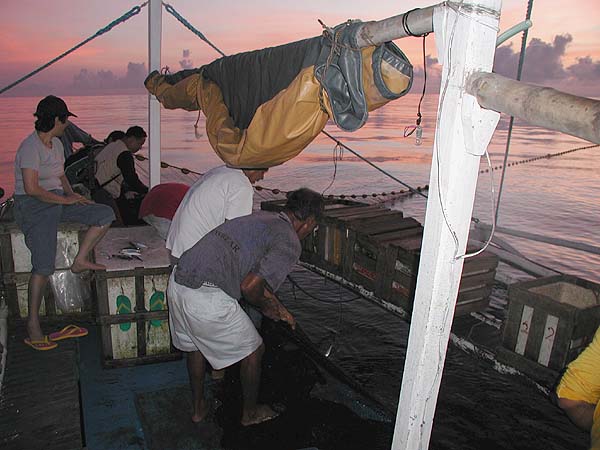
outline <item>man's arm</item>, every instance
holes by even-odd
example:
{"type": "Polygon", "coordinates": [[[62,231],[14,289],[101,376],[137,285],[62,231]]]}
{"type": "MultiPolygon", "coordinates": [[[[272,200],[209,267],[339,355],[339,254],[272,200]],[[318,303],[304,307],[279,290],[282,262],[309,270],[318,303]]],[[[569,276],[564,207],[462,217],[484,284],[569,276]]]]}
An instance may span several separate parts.
{"type": "MultiPolygon", "coordinates": [[[[54,204],[66,204],[84,203],[88,199],[72,192],[69,184],[69,191],[65,191],[66,196],[59,195],[45,189],[39,185],[39,172],[36,170],[28,168],[23,168],[22,171],[24,187],[26,194],[36,198],[41,201],[54,204]]],[[[64,189],[64,186],[63,175],[60,179],[64,189]]]]}
{"type": "Polygon", "coordinates": [[[241,284],[241,291],[244,297],[247,301],[255,306],[266,316],[276,321],[282,320],[290,324],[293,329],[295,328],[295,320],[291,313],[283,306],[274,293],[272,293],[264,279],[260,276],[254,273],[250,272],[244,279],[241,284]]]}
{"type": "Polygon", "coordinates": [[[144,194],[148,192],[148,187],[141,182],[136,172],[134,158],[132,153],[128,151],[124,151],[117,157],[117,164],[122,174],[124,181],[130,189],[140,194],[144,194]]]}

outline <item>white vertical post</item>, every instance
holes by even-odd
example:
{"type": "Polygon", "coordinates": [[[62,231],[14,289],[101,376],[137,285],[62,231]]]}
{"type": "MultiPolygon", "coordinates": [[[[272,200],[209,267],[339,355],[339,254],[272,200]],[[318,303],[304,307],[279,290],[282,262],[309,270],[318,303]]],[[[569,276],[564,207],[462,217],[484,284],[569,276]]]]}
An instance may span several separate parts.
{"type": "MultiPolygon", "coordinates": [[[[148,135],[150,188],[160,183],[161,138],[160,104],[154,95],[148,93],[148,102],[149,126],[148,135]]],[[[161,44],[162,22],[162,0],[149,0],[148,7],[148,44],[149,72],[161,69],[161,44]]]]}
{"type": "Polygon", "coordinates": [[[473,97],[465,92],[465,83],[469,74],[475,71],[491,71],[501,5],[501,0],[465,0],[446,3],[436,8],[434,15],[434,30],[438,53],[443,69],[424,232],[415,298],[392,448],[394,450],[414,450],[428,447],[462,269],[475,193],[480,159],[497,123],[498,115],[481,109],[473,97]]]}

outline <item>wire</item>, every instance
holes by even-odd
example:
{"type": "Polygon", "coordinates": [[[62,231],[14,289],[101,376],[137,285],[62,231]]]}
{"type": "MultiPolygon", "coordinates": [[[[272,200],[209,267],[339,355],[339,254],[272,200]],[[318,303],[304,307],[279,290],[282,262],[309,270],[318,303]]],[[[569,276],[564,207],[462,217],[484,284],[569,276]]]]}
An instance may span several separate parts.
{"type": "MultiPolygon", "coordinates": [[[[423,39],[422,46],[423,62],[424,80],[423,89],[421,95],[418,105],[416,124],[415,126],[409,126],[405,127],[404,133],[404,137],[410,137],[420,125],[422,120],[421,107],[424,96],[426,91],[427,79],[426,47],[426,38],[429,33],[425,33],[421,35],[423,39]]],[[[408,29],[404,19],[410,12],[404,14],[402,23],[406,33],[408,29]]],[[[409,34],[412,36],[416,36],[417,35],[409,34]]]]}
{"type": "Polygon", "coordinates": [[[421,196],[425,198],[428,196],[404,182],[395,177],[383,169],[379,167],[352,149],[324,130],[320,131],[339,145],[353,154],[362,160],[387,176],[392,179],[406,187],[412,192],[421,196]]]}
{"type": "Polygon", "coordinates": [[[490,244],[494,235],[496,226],[496,213],[495,215],[496,208],[495,191],[494,186],[493,171],[489,154],[487,147],[485,153],[490,171],[490,186],[492,205],[492,228],[488,239],[482,248],[476,252],[459,256],[455,259],[463,258],[464,259],[476,256],[480,254],[485,251],[490,244]]]}
{"type": "Polygon", "coordinates": [[[337,172],[337,164],[338,160],[342,161],[343,157],[343,149],[340,145],[336,144],[333,149],[333,158],[334,170],[332,178],[330,183],[329,184],[321,193],[322,197],[324,195],[326,191],[330,189],[333,185],[335,181],[337,172]]]}

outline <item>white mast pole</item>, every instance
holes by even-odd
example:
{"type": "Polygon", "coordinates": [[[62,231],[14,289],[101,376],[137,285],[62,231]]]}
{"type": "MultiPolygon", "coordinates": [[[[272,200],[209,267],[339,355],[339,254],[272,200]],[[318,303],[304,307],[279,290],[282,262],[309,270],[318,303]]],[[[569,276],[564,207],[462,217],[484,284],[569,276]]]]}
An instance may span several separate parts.
{"type": "MultiPolygon", "coordinates": [[[[159,101],[152,94],[148,94],[148,119],[149,125],[148,136],[149,158],[149,166],[150,188],[160,183],[161,138],[160,105],[159,101]]],[[[149,45],[148,50],[149,72],[156,70],[160,71],[161,67],[161,44],[162,22],[162,0],[149,0],[148,7],[148,39],[149,45]]]]}
{"type": "Polygon", "coordinates": [[[465,0],[445,3],[435,9],[433,25],[439,57],[443,70],[425,224],[419,271],[394,436],[391,450],[414,450],[428,447],[458,291],[473,205],[480,161],[496,126],[500,114],[481,109],[473,96],[465,92],[465,83],[469,74],[475,71],[491,71],[502,0],[465,0]]]}

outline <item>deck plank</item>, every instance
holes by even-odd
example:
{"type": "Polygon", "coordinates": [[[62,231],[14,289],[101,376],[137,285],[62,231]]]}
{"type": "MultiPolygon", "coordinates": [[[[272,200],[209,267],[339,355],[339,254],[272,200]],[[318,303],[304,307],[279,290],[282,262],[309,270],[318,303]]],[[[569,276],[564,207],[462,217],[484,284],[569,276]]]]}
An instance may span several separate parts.
{"type": "Polygon", "coordinates": [[[83,445],[81,429],[78,369],[78,340],[66,340],[59,342],[58,348],[44,352],[37,352],[22,343],[26,335],[23,322],[18,322],[9,332],[7,345],[8,351],[5,376],[0,397],[0,447],[6,450],[16,450],[42,448],[49,450],[81,449],[83,445]]]}

